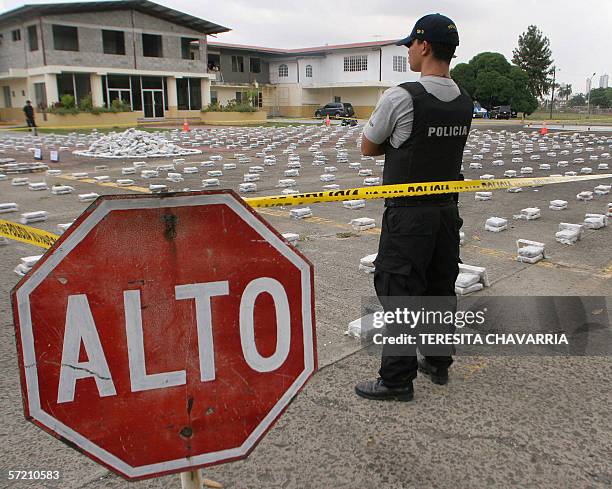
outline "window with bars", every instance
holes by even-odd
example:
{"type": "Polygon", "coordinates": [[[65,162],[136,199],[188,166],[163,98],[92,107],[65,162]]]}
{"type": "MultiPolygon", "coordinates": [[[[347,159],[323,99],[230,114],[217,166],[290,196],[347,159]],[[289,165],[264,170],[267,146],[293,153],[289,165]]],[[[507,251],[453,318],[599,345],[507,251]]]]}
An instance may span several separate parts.
{"type": "Polygon", "coordinates": [[[278,70],[278,76],[281,77],[288,77],[289,73],[288,72],[288,66],[285,64],[280,64],[278,70]]]}
{"type": "Polygon", "coordinates": [[[353,55],[349,56],[344,56],[344,71],[346,72],[367,71],[367,55],[353,55]]]}
{"type": "Polygon", "coordinates": [[[407,57],[405,56],[393,56],[393,71],[398,72],[406,72],[407,70],[407,57]]]}
{"type": "Polygon", "coordinates": [[[308,77],[312,77],[313,75],[312,65],[306,65],[305,70],[305,76],[308,77]]]}

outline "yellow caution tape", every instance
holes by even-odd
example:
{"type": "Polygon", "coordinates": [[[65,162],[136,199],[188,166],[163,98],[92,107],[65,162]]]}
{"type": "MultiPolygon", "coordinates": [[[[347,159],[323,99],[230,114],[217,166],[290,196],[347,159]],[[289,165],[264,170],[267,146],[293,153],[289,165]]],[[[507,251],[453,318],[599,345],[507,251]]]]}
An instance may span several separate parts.
{"type": "Polygon", "coordinates": [[[55,234],[42,230],[25,225],[6,220],[0,219],[0,237],[4,237],[36,246],[47,249],[50,248],[59,236],[55,234]]]}
{"type": "MultiPolygon", "coordinates": [[[[574,182],[601,179],[612,178],[612,174],[588,175],[570,177],[544,177],[457,181],[430,182],[367,187],[317,192],[249,198],[243,200],[252,207],[269,207],[288,206],[358,199],[373,199],[430,195],[452,193],[487,191],[511,188],[540,186],[549,184],[574,182]]],[[[45,248],[50,248],[59,235],[17,223],[0,219],[0,236],[45,248]]],[[[134,187],[133,190],[149,192],[147,188],[134,187]]]]}
{"type": "Polygon", "coordinates": [[[564,183],[607,178],[612,178],[612,174],[605,174],[601,175],[586,175],[571,177],[539,177],[480,180],[432,182],[375,186],[338,190],[258,197],[243,199],[252,207],[289,206],[358,199],[373,199],[403,197],[411,197],[440,194],[487,191],[501,189],[538,186],[557,183],[564,183]]]}

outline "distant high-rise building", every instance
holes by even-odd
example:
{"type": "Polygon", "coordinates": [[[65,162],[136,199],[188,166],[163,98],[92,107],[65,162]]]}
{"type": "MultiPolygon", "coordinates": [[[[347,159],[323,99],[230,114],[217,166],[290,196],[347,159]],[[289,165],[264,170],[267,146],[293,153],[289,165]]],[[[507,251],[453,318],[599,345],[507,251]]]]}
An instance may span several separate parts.
{"type": "Polygon", "coordinates": [[[609,84],[609,78],[608,74],[604,74],[600,76],[599,83],[599,88],[608,88],[609,84]]]}

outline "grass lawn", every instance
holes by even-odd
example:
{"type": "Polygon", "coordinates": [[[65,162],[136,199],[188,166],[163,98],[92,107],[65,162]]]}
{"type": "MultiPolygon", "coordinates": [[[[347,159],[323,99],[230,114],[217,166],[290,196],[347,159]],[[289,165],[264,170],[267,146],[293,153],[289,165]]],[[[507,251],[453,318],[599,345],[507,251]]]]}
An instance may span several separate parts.
{"type": "Polygon", "coordinates": [[[553,116],[551,120],[549,111],[538,111],[528,116],[527,116],[525,120],[534,121],[540,121],[544,120],[549,121],[574,122],[579,123],[589,123],[608,124],[612,124],[612,114],[606,114],[602,115],[596,114],[592,114],[588,119],[586,114],[581,114],[570,112],[553,112],[553,116]]]}

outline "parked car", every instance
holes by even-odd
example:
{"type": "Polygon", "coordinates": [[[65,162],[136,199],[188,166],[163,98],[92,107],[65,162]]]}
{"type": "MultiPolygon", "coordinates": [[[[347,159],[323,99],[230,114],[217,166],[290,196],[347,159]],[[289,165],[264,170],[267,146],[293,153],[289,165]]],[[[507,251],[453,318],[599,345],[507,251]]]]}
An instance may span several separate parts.
{"type": "Polygon", "coordinates": [[[517,118],[518,116],[518,115],[516,110],[512,108],[511,111],[511,118],[517,118]]]}
{"type": "Polygon", "coordinates": [[[473,117],[474,118],[487,118],[488,116],[488,110],[481,106],[479,102],[475,101],[474,100],[473,117]]]}
{"type": "Polygon", "coordinates": [[[322,107],[318,108],[315,112],[315,117],[325,117],[328,115],[331,117],[350,117],[354,115],[354,109],[350,103],[345,103],[336,102],[332,103],[329,103],[322,107]]]}
{"type": "Polygon", "coordinates": [[[490,114],[490,118],[501,119],[510,119],[511,115],[511,108],[508,104],[504,106],[496,106],[491,109],[490,114]]]}

